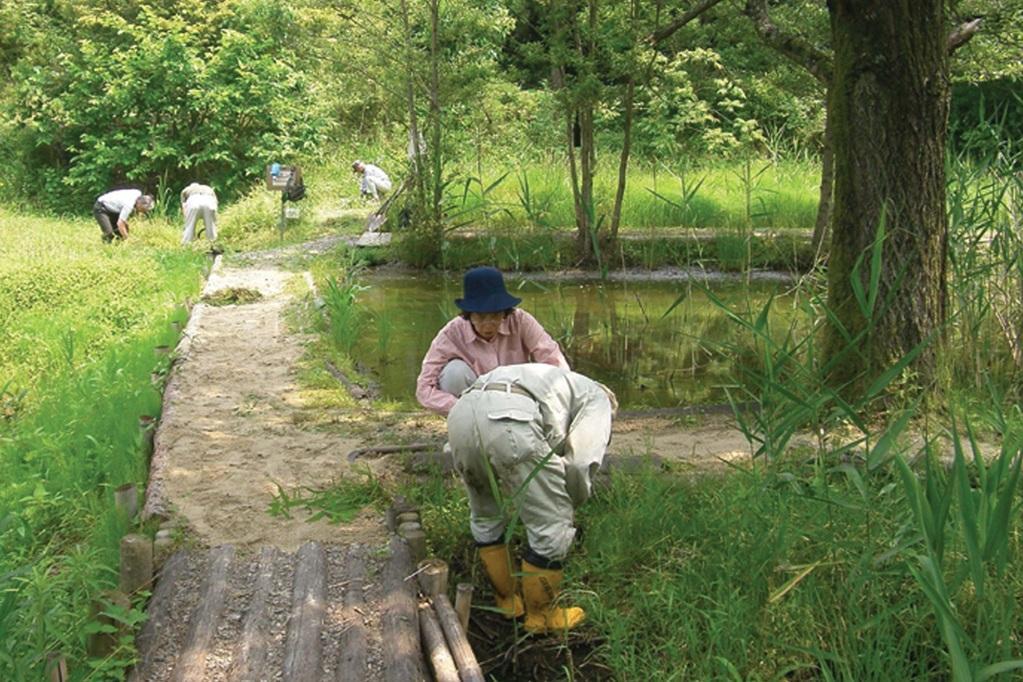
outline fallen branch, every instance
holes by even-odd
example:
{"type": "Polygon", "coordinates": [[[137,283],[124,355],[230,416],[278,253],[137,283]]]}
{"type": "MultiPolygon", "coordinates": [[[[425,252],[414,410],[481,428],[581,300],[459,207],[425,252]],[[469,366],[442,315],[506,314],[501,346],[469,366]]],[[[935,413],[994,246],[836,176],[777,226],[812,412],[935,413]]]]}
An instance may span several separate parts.
{"type": "Polygon", "coordinates": [[[356,449],[348,453],[347,460],[351,461],[372,455],[381,455],[402,452],[415,452],[433,450],[442,447],[437,443],[410,443],[412,444],[398,445],[374,446],[356,449]]]}

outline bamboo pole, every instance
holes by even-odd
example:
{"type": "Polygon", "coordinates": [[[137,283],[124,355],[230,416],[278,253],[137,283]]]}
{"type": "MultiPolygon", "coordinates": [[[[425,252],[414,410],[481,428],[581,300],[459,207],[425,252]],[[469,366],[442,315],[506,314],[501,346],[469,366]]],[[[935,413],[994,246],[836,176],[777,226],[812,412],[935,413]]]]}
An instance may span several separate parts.
{"type": "Polygon", "coordinates": [[[434,610],[429,604],[424,602],[419,604],[419,621],[422,638],[429,662],[434,672],[434,678],[436,682],[460,682],[458,670],[445,641],[443,632],[434,610]]]}
{"type": "Polygon", "coordinates": [[[467,635],[473,592],[473,587],[472,583],[458,583],[456,590],[456,596],[454,605],[454,609],[464,632],[467,635]]]}
{"type": "Polygon", "coordinates": [[[439,594],[432,601],[450,650],[455,661],[460,675],[463,682],[485,682],[482,671],[462,628],[457,615],[448,597],[444,594],[439,594]]]}

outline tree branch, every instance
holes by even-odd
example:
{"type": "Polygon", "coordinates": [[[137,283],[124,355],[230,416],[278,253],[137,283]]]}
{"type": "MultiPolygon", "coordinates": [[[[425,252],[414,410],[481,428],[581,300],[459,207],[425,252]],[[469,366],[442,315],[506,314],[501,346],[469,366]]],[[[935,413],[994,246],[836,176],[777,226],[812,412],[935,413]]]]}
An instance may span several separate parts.
{"type": "Polygon", "coordinates": [[[756,32],[767,45],[800,66],[804,68],[820,82],[826,85],[831,81],[832,67],[831,59],[828,54],[814,46],[808,41],[796,35],[788,34],[779,29],[770,18],[766,0],[748,0],[743,11],[752,21],[756,32]]]}
{"type": "Polygon", "coordinates": [[[976,18],[961,24],[950,32],[947,39],[947,49],[949,53],[952,53],[970,41],[979,30],[982,22],[982,18],[976,18]]]}
{"type": "Polygon", "coordinates": [[[672,35],[691,21],[707,10],[720,3],[723,0],[703,0],[694,7],[670,23],[656,30],[647,36],[647,41],[652,44],[657,44],[672,35]]]}

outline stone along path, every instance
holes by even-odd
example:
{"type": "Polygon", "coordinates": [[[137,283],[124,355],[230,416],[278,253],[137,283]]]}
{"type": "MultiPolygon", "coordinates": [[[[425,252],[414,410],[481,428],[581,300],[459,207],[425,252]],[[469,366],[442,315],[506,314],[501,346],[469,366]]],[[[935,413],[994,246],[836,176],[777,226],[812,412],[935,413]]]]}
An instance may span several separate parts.
{"type": "Polygon", "coordinates": [[[229,288],[259,289],[263,298],[251,304],[217,307],[200,303],[194,308],[165,391],[163,412],[157,432],[144,516],[166,518],[184,528],[192,549],[178,551],[163,564],[149,604],[149,618],[138,638],[140,660],[130,678],[137,681],[388,680],[406,682],[424,678],[412,581],[412,560],[405,542],[389,535],[381,514],[367,511],[346,525],[270,516],[267,509],[279,488],[319,487],[345,473],[346,453],[359,443],[301,426],[296,370],[306,339],[286,326],[284,313],[308,278],[279,268],[272,257],[255,260],[247,267],[225,268],[219,258],[204,289],[204,297],[229,288]]]}

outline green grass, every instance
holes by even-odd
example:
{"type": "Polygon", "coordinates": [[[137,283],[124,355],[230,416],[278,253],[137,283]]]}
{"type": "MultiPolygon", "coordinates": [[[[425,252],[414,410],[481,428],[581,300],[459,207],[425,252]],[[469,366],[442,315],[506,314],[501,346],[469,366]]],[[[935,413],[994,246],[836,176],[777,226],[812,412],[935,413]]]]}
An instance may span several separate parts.
{"type": "Polygon", "coordinates": [[[154,355],[154,346],[175,344],[177,335],[169,321],[186,319],[181,302],[197,293],[207,258],[196,250],[177,248],[178,226],[159,220],[135,221],[131,238],[123,244],[101,245],[98,228],[89,220],[64,220],[0,214],[0,299],[5,320],[0,329],[0,386],[5,386],[4,416],[0,418],[0,569],[0,678],[7,680],[40,680],[47,652],[64,653],[78,676],[94,669],[99,680],[123,666],[131,648],[122,649],[111,660],[86,662],[84,649],[91,601],[116,582],[118,542],[130,525],[113,507],[113,489],[124,483],[145,484],[148,467],[140,447],[138,416],[159,414],[161,397],[151,382],[151,373],[165,370],[167,359],[154,355]]]}
{"type": "MultiPolygon", "coordinates": [[[[743,162],[706,163],[680,176],[635,160],[630,168],[622,212],[622,233],[653,228],[733,228],[812,229],[816,215],[819,169],[813,164],[794,161],[771,162],[759,160],[751,162],[752,172],[747,183],[743,162]]],[[[468,213],[464,220],[474,220],[474,226],[504,228],[530,226],[536,228],[572,229],[575,223],[570,185],[563,165],[539,162],[510,167],[501,162],[491,165],[482,183],[485,188],[505,175],[500,184],[483,197],[479,183],[452,185],[449,190],[451,202],[459,207],[476,209],[476,214],[468,213]],[[490,218],[483,218],[484,209],[489,209],[490,218]]],[[[594,184],[597,216],[609,221],[617,182],[617,166],[605,163],[600,168],[594,184]]]]}

